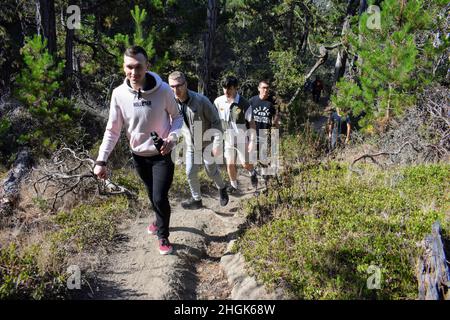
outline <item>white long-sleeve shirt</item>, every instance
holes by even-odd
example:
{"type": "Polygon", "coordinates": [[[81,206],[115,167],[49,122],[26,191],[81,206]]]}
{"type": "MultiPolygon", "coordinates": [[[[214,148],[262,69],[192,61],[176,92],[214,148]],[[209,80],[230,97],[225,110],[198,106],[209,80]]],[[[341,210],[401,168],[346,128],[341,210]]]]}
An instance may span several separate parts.
{"type": "Polygon", "coordinates": [[[147,77],[153,77],[156,83],[154,87],[149,90],[139,92],[135,90],[128,84],[126,78],[123,84],[113,90],[110,106],[109,117],[102,143],[99,150],[97,161],[106,161],[114,148],[119,138],[122,127],[125,127],[127,137],[129,141],[132,152],[141,156],[151,156],[159,154],[150,136],[151,131],[156,131],[161,138],[166,138],[170,135],[174,135],[178,136],[183,123],[183,118],[178,109],[172,91],[167,83],[163,82],[159,75],[152,72],[148,72],[147,77]]]}

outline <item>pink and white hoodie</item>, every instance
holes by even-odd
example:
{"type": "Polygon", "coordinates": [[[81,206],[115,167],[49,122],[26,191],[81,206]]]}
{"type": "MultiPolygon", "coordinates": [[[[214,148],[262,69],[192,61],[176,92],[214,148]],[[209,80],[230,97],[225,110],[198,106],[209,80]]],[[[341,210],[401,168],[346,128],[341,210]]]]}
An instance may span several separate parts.
{"type": "Polygon", "coordinates": [[[110,105],[109,117],[102,143],[99,150],[97,161],[106,161],[119,139],[122,126],[125,127],[127,137],[129,141],[132,152],[138,155],[147,157],[159,154],[150,136],[151,131],[156,131],[160,137],[164,139],[173,134],[178,137],[180,129],[183,123],[183,118],[179,111],[172,91],[167,83],[163,82],[159,75],[150,71],[145,77],[153,77],[156,83],[154,87],[146,91],[140,90],[139,92],[133,89],[128,83],[126,78],[124,83],[113,90],[110,105]]]}

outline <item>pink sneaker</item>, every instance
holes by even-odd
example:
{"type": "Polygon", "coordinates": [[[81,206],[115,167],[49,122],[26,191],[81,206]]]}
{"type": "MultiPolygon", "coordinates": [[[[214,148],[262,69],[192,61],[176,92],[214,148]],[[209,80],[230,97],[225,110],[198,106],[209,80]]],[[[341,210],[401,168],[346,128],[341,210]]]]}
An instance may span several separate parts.
{"type": "Polygon", "coordinates": [[[158,228],[154,222],[148,226],[147,229],[148,234],[152,235],[156,235],[157,233],[158,228]]]}
{"type": "Polygon", "coordinates": [[[163,239],[159,239],[159,251],[161,255],[166,255],[172,253],[173,249],[173,248],[168,239],[166,238],[161,238],[163,239]]]}

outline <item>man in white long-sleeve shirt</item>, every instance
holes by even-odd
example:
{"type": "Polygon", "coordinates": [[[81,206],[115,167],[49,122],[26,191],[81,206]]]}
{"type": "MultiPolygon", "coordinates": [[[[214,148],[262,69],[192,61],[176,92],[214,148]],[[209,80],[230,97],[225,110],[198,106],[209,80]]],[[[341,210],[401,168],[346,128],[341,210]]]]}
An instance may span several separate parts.
{"type": "Polygon", "coordinates": [[[149,64],[147,54],[143,48],[138,46],[132,46],[124,52],[124,70],[126,77],[123,84],[113,90],[109,114],[109,118],[94,170],[94,174],[102,179],[106,178],[106,163],[109,156],[118,141],[122,127],[125,128],[137,172],[147,188],[149,198],[155,212],[156,221],[150,224],[147,229],[148,233],[157,235],[159,240],[159,248],[160,254],[170,254],[173,248],[168,239],[171,209],[168,198],[168,193],[173,180],[174,166],[171,157],[171,150],[178,141],[179,131],[183,123],[183,119],[178,109],[172,92],[168,84],[162,81],[158,74],[148,71],[149,64]],[[162,146],[158,149],[150,136],[153,131],[164,140],[162,146]]]}

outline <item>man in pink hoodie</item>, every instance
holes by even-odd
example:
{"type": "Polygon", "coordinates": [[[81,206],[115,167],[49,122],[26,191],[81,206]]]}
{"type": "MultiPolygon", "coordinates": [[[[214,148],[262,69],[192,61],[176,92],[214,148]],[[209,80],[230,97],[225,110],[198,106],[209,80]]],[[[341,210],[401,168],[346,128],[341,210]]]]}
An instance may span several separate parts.
{"type": "Polygon", "coordinates": [[[171,158],[171,151],[178,141],[179,131],[183,123],[183,119],[176,104],[173,93],[168,84],[162,81],[158,74],[148,71],[149,65],[147,54],[143,48],[138,46],[132,46],[125,51],[123,68],[126,76],[123,84],[114,89],[112,94],[108,121],[93,173],[103,180],[107,176],[106,161],[118,141],[122,127],[124,127],[130,146],[136,169],[147,189],[149,198],[155,212],[156,221],[150,224],[147,229],[148,233],[157,235],[159,240],[159,248],[160,254],[170,254],[173,248],[168,239],[169,235],[169,226],[171,210],[168,198],[168,193],[173,180],[174,164],[171,158]],[[152,135],[155,131],[162,140],[162,145],[155,144],[152,135]]]}

